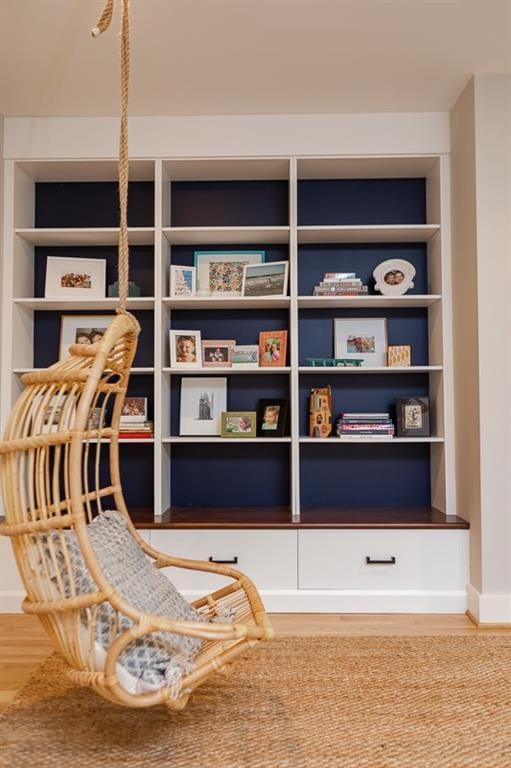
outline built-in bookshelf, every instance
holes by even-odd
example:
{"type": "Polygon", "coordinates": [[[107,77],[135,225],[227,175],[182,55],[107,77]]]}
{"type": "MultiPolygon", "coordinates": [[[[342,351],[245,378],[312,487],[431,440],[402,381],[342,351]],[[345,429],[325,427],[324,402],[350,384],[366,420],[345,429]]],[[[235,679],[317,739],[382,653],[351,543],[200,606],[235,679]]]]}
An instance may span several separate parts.
{"type": "MultiPolygon", "coordinates": [[[[141,287],[141,295],[127,301],[142,329],[128,394],[147,397],[155,429],[154,440],[121,440],[122,480],[127,503],[136,519],[138,510],[154,509],[154,521],[164,521],[189,509],[188,522],[193,526],[193,510],[245,510],[246,520],[260,516],[271,526],[271,509],[286,510],[292,524],[299,525],[306,508],[308,521],[319,510],[378,510],[390,520],[401,510],[417,509],[417,515],[454,515],[449,250],[446,190],[448,168],[443,156],[398,157],[131,160],[130,170],[129,238],[131,278],[141,287]],[[194,250],[237,250],[241,246],[265,251],[267,261],[290,261],[288,297],[169,297],[169,265],[193,265],[194,250]],[[283,436],[230,441],[220,437],[191,437],[179,435],[180,387],[184,376],[227,376],[229,410],[255,410],[259,398],[289,398],[290,407],[289,433],[283,436]],[[334,421],[342,410],[391,410],[397,397],[427,395],[432,405],[431,437],[346,441],[308,437],[308,401],[311,388],[328,385],[332,388],[334,421]],[[239,344],[256,344],[260,331],[288,329],[289,335],[285,367],[240,370],[231,368],[172,369],[168,345],[168,329],[200,329],[203,338],[235,338],[239,344]],[[412,344],[411,367],[316,368],[306,362],[311,357],[332,357],[335,317],[386,317],[390,344],[412,344]],[[312,288],[326,271],[355,271],[370,287],[372,272],[379,262],[396,256],[409,260],[416,268],[415,286],[403,296],[382,296],[370,289],[368,296],[312,296],[312,288]]],[[[20,374],[47,366],[57,359],[61,315],[113,313],[115,298],[67,302],[44,298],[45,264],[49,255],[107,259],[107,285],[116,279],[118,224],[115,163],[108,161],[12,162],[12,229],[6,234],[3,280],[4,320],[2,417],[5,423],[12,401],[20,391],[20,374]]]]}

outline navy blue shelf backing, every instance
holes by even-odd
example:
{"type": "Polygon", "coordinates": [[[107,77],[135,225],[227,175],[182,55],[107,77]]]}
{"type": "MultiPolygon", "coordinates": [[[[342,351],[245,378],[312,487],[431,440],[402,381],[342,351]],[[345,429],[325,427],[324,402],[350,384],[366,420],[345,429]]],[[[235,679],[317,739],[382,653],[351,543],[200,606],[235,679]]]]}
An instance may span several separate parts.
{"type": "MultiPolygon", "coordinates": [[[[118,182],[38,182],[35,186],[35,227],[40,228],[119,227],[118,182]]],[[[134,182],[129,183],[128,212],[128,226],[133,227],[154,227],[154,184],[150,182],[134,182]]]]}
{"type": "MultiPolygon", "coordinates": [[[[94,258],[106,260],[106,277],[105,296],[107,296],[108,285],[118,280],[118,248],[114,246],[87,247],[83,246],[76,247],[70,246],[48,247],[44,246],[34,248],[34,297],[44,297],[47,257],[52,256],[63,258],[94,258]]],[[[154,296],[154,250],[152,246],[130,246],[130,279],[140,287],[142,296],[154,296]]]]}
{"type": "Polygon", "coordinates": [[[391,445],[379,444],[369,445],[338,442],[334,445],[322,445],[319,439],[315,444],[302,444],[300,448],[301,462],[301,504],[305,506],[381,506],[431,506],[429,444],[401,444],[391,445]]]}
{"type": "Polygon", "coordinates": [[[265,181],[255,180],[253,181],[187,181],[173,182],[171,186],[171,222],[173,227],[190,226],[287,226],[289,222],[289,197],[288,182],[280,180],[265,181]]]}
{"type": "MultiPolygon", "coordinates": [[[[61,315],[111,315],[113,319],[114,313],[99,311],[69,311],[34,311],[34,367],[47,367],[58,361],[61,320],[61,315]]],[[[154,325],[153,312],[149,310],[133,311],[141,326],[141,333],[139,337],[137,352],[133,363],[133,367],[152,367],[154,363],[154,325]]]]}
{"type": "Polygon", "coordinates": [[[359,225],[422,224],[426,223],[426,192],[425,179],[348,179],[302,180],[298,181],[298,226],[325,225],[359,225]]]}
{"type": "MultiPolygon", "coordinates": [[[[428,365],[428,317],[426,308],[392,309],[386,308],[366,309],[326,308],[324,309],[303,309],[299,311],[299,355],[300,365],[307,365],[306,358],[317,357],[334,357],[334,318],[375,318],[386,317],[387,323],[388,345],[412,345],[412,365],[428,365]]],[[[351,386],[357,386],[353,382],[351,386]]]]}
{"type": "Polygon", "coordinates": [[[261,250],[265,251],[265,262],[284,261],[289,260],[289,249],[287,245],[273,244],[210,246],[204,246],[199,244],[195,246],[184,245],[172,246],[170,253],[171,257],[171,263],[184,266],[194,266],[194,251],[211,252],[262,251],[261,250]]]}
{"type": "Polygon", "coordinates": [[[373,270],[383,261],[396,258],[404,259],[412,263],[416,270],[413,288],[407,291],[407,295],[428,294],[427,269],[427,246],[423,243],[408,243],[404,244],[340,244],[300,245],[298,251],[298,295],[311,295],[314,287],[320,282],[326,272],[355,272],[365,285],[369,285],[369,293],[380,294],[374,290],[373,270]]]}
{"type": "MultiPolygon", "coordinates": [[[[289,387],[289,375],[285,373],[279,375],[276,368],[275,373],[270,375],[252,374],[220,374],[227,377],[227,409],[233,411],[256,411],[258,399],[275,399],[290,398],[289,387]]],[[[179,435],[180,401],[182,379],[189,377],[173,375],[171,383],[171,435],[179,435]]],[[[200,376],[207,377],[213,375],[217,375],[214,368],[204,368],[200,376]]]]}
{"type": "Polygon", "coordinates": [[[288,506],[290,502],[290,447],[288,443],[280,444],[256,443],[237,445],[240,441],[227,439],[221,444],[184,444],[172,446],[171,500],[172,506],[204,506],[208,507],[223,506],[229,507],[244,506],[288,506]]]}
{"type": "MultiPolygon", "coordinates": [[[[171,313],[171,329],[194,330],[201,330],[202,339],[235,339],[238,344],[258,344],[260,331],[271,331],[288,329],[289,321],[289,314],[287,309],[242,309],[210,310],[179,310],[173,309],[171,313]]],[[[289,361],[289,352],[290,340],[288,335],[287,357],[289,361]]]]}

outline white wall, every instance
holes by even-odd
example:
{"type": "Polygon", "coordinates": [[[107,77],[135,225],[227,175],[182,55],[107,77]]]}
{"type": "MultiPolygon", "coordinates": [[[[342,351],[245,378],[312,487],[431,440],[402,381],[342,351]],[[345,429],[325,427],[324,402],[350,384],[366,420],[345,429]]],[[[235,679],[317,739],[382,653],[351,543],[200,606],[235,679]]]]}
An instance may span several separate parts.
{"type": "Polygon", "coordinates": [[[467,87],[453,110],[451,124],[453,202],[454,330],[456,369],[457,482],[461,515],[467,510],[471,525],[471,584],[469,590],[469,610],[482,623],[511,622],[511,412],[509,395],[511,391],[511,317],[509,295],[511,276],[511,193],[511,77],[504,75],[477,75],[467,87]]]}

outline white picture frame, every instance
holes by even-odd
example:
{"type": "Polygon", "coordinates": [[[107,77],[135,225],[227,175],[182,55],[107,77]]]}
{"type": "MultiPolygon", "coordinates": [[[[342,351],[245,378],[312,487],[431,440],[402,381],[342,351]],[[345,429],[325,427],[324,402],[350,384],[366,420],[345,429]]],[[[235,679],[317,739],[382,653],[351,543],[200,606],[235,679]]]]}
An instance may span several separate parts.
{"type": "Polygon", "coordinates": [[[183,377],[181,384],[180,415],[180,422],[179,433],[183,436],[195,435],[216,436],[221,436],[221,413],[227,411],[227,377],[196,377],[188,378],[183,377]]]}
{"type": "Polygon", "coordinates": [[[243,281],[243,267],[247,264],[261,264],[265,262],[266,252],[259,250],[252,250],[248,251],[194,251],[194,263],[197,270],[196,277],[196,295],[217,297],[226,296],[241,296],[243,281]]]}
{"type": "Polygon", "coordinates": [[[262,297],[266,296],[277,297],[283,297],[287,296],[288,279],[289,269],[289,263],[286,259],[285,261],[265,262],[262,264],[245,264],[243,271],[242,296],[247,297],[262,297]]]}
{"type": "Polygon", "coordinates": [[[61,321],[59,347],[59,360],[65,359],[68,354],[68,348],[71,344],[80,343],[93,344],[101,340],[101,338],[115,316],[111,314],[104,315],[61,315],[61,321]]]}
{"type": "Polygon", "coordinates": [[[196,295],[196,267],[192,266],[176,265],[170,265],[169,295],[171,298],[192,297],[196,295]]]}
{"type": "Polygon", "coordinates": [[[403,259],[390,259],[384,261],[377,266],[373,272],[373,276],[375,280],[375,290],[380,292],[383,295],[403,295],[414,286],[413,280],[416,274],[416,269],[412,263],[403,259]]]}
{"type": "Polygon", "coordinates": [[[45,298],[82,300],[87,299],[99,299],[105,297],[106,285],[106,259],[92,259],[49,256],[46,261],[45,292],[45,298]]]}
{"type": "Polygon", "coordinates": [[[346,359],[363,360],[364,364],[371,367],[387,367],[387,323],[386,318],[362,318],[349,316],[334,319],[334,358],[339,359],[346,359]]]}
{"type": "Polygon", "coordinates": [[[169,330],[170,360],[172,368],[202,368],[202,355],[201,332],[197,330],[169,330]]]}
{"type": "Polygon", "coordinates": [[[251,345],[235,345],[233,354],[232,367],[236,369],[252,369],[259,368],[259,344],[253,344],[251,345]]]}

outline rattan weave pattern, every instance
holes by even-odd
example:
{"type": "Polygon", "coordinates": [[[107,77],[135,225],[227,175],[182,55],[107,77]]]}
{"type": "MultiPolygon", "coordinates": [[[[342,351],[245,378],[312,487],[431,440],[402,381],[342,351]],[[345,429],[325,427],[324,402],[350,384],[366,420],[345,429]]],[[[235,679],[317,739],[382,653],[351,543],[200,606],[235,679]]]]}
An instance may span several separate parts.
{"type": "Polygon", "coordinates": [[[509,768],[511,764],[511,636],[489,634],[475,637],[328,637],[280,639],[260,646],[240,661],[233,676],[216,676],[198,690],[186,709],[178,713],[162,706],[148,710],[131,710],[110,704],[87,690],[71,686],[56,656],[47,661],[0,720],[0,767],[35,768],[65,767],[124,768],[509,768]]]}

